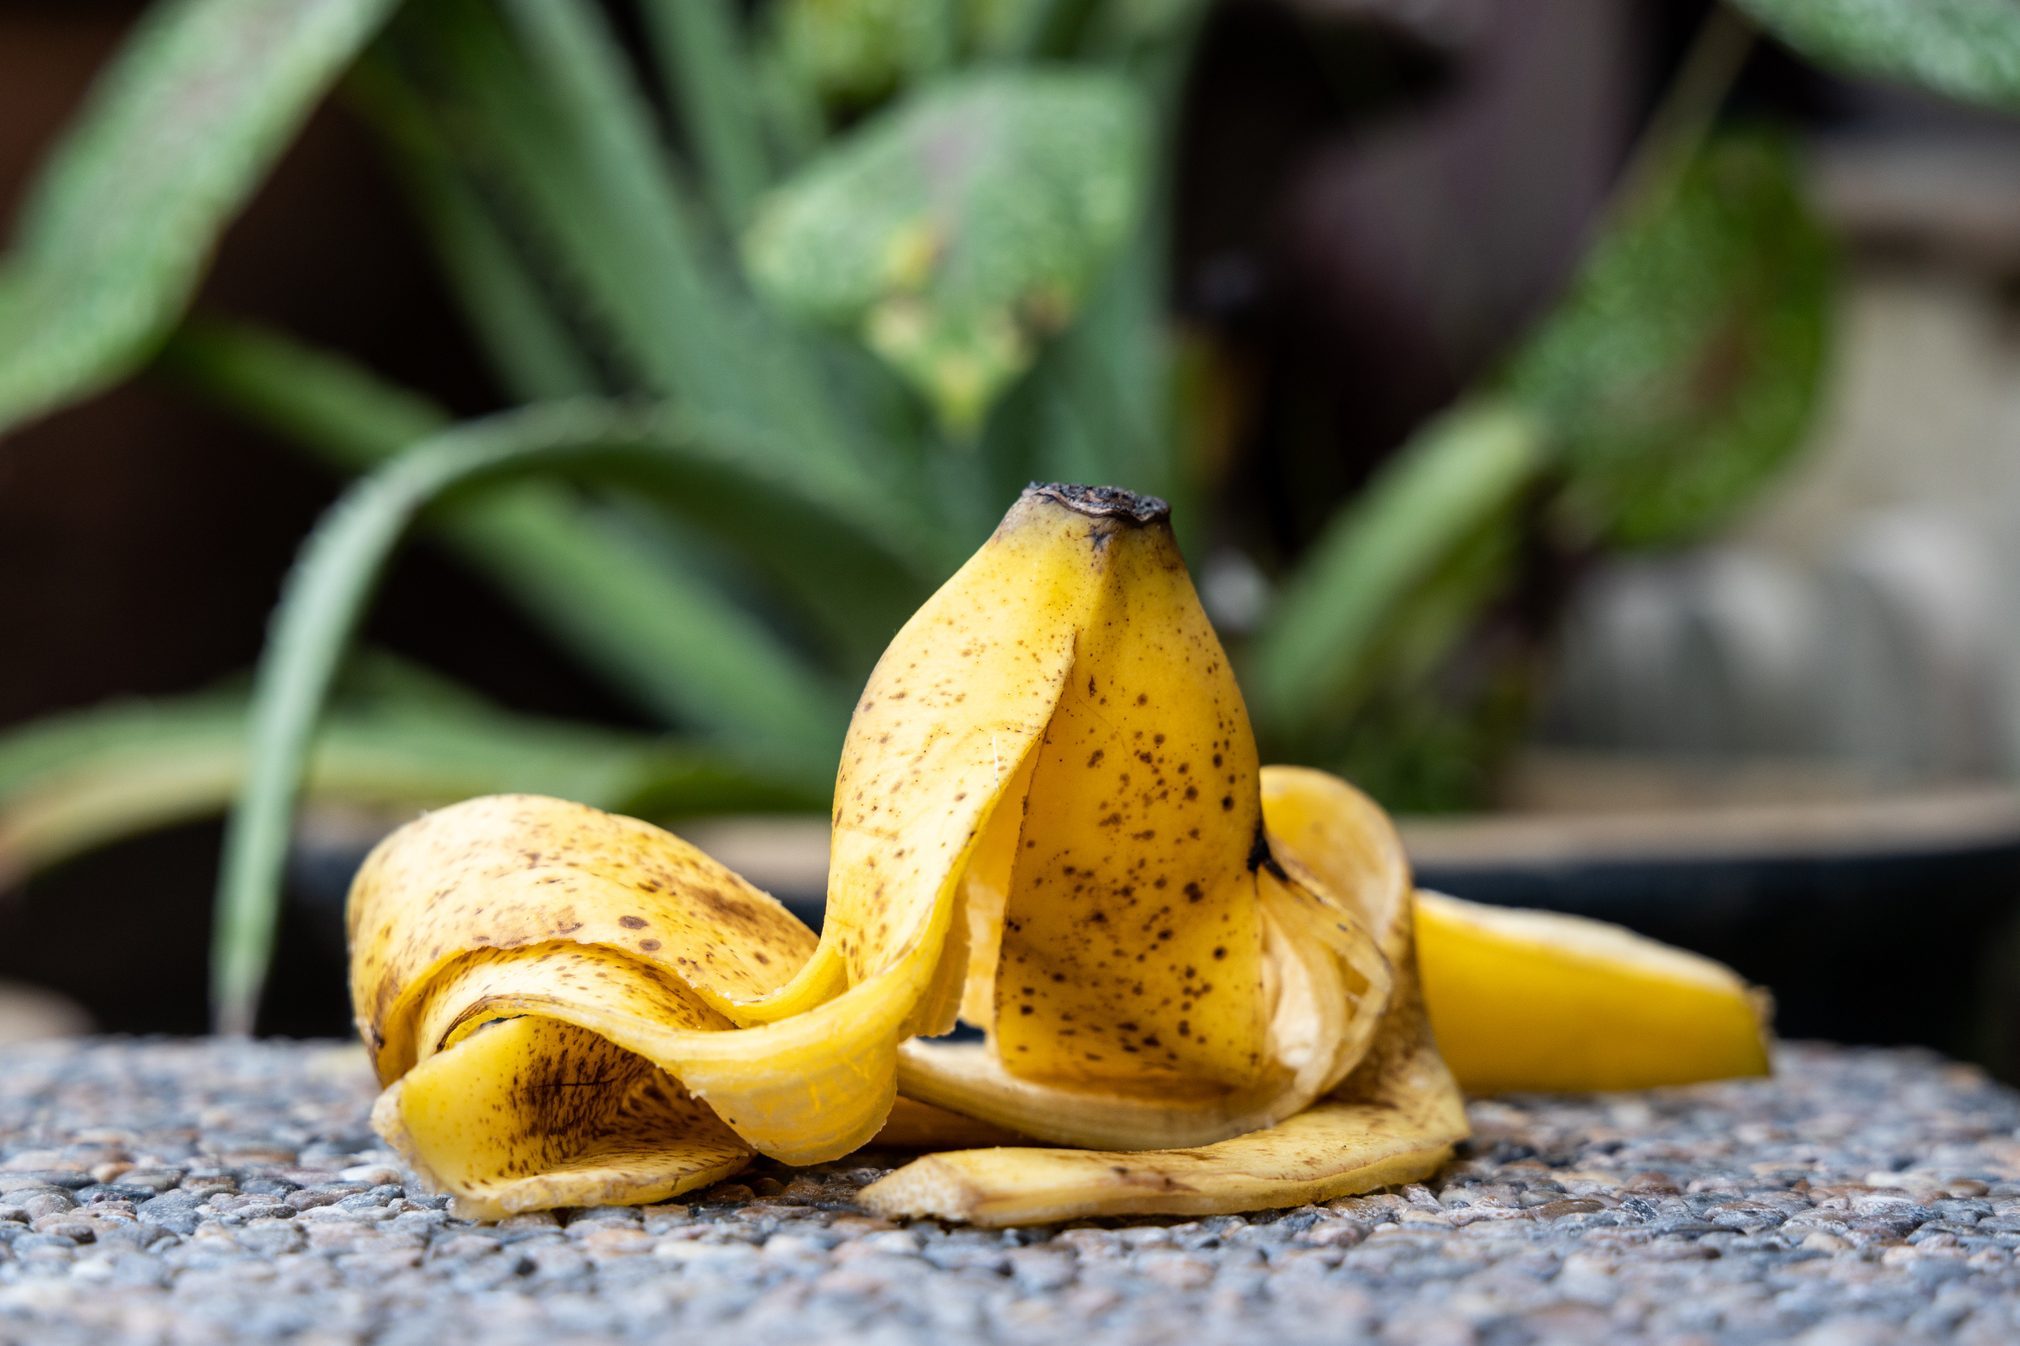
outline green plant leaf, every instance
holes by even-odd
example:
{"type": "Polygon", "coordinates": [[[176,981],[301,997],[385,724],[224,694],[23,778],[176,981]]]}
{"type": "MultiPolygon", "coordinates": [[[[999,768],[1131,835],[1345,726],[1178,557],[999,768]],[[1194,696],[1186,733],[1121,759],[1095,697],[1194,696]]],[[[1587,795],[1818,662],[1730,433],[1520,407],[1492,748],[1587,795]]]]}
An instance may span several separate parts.
{"type": "Polygon", "coordinates": [[[567,249],[651,392],[679,398],[694,410],[734,407],[751,372],[734,361],[725,338],[735,300],[718,281],[704,248],[700,212],[656,134],[640,94],[599,14],[580,0],[506,0],[502,28],[487,6],[444,7],[442,22],[460,52],[459,79],[470,95],[476,118],[452,120],[550,241],[567,249]]]}
{"type": "Polygon", "coordinates": [[[719,217],[732,228],[741,227],[772,172],[763,137],[755,77],[735,0],[644,0],[642,8],[663,78],[678,105],[687,137],[699,162],[719,217]]]}
{"type": "MultiPolygon", "coordinates": [[[[679,470],[678,447],[692,438],[659,411],[615,409],[600,403],[563,403],[531,407],[453,428],[420,443],[361,481],[332,508],[306,543],[285,587],[255,679],[245,779],[227,822],[213,942],[213,986],[221,1031],[248,1031],[270,956],[287,839],[316,728],[341,664],[390,556],[421,513],[457,492],[535,473],[679,470]]],[[[721,745],[755,770],[794,772],[815,756],[831,763],[840,738],[825,707],[817,703],[785,709],[788,718],[764,737],[746,734],[721,745]]],[[[724,679],[777,678],[793,670],[721,659],[724,679]]],[[[601,576],[574,576],[574,588],[589,598],[601,576]]],[[[684,631],[691,643],[706,644],[717,632],[684,631]]],[[[719,694],[725,700],[740,694],[726,682],[719,694]]]]}
{"type": "Polygon", "coordinates": [[[1568,516],[1587,536],[1626,545],[1669,545],[1701,534],[1729,519],[1800,447],[1816,406],[1826,366],[1833,273],[1833,250],[1802,199],[1789,149],[1775,138],[1748,136],[1714,140],[1669,186],[1637,205],[1593,248],[1565,300],[1514,358],[1507,383],[1512,394],[1541,414],[1561,442],[1568,516]]]}
{"type": "Polygon", "coordinates": [[[392,11],[399,0],[174,0],[151,8],[134,37],[93,90],[88,106],[54,153],[21,213],[12,252],[0,269],[0,431],[98,390],[139,365],[188,303],[216,239],[336,77],[392,11]]]}
{"type": "Polygon", "coordinates": [[[529,262],[518,240],[509,237],[486,207],[425,102],[389,60],[366,58],[347,84],[353,99],[384,133],[411,200],[474,334],[507,390],[519,401],[539,401],[609,392],[593,360],[529,262]]]}
{"type": "Polygon", "coordinates": [[[1734,4],[1780,40],[1821,65],[1847,73],[1908,83],[1955,98],[2020,111],[2020,7],[2011,0],[1733,0],[1734,4]]]}
{"type": "MultiPolygon", "coordinates": [[[[677,399],[685,413],[740,428],[740,443],[802,473],[867,483],[886,465],[800,337],[781,324],[743,288],[727,253],[664,147],[621,49],[597,8],[580,0],[511,0],[503,17],[486,4],[446,1],[416,9],[391,35],[451,143],[459,166],[490,188],[487,198],[571,295],[586,327],[603,336],[634,390],[677,399]]],[[[885,514],[901,534],[906,521],[888,500],[904,485],[884,478],[885,514]]]]}
{"type": "MultiPolygon", "coordinates": [[[[683,742],[512,714],[481,704],[446,704],[439,696],[347,695],[334,706],[317,731],[305,779],[306,801],[401,810],[438,806],[480,793],[529,792],[573,799],[603,808],[663,819],[711,812],[814,807],[820,802],[790,782],[765,779],[729,762],[719,751],[683,742]]],[[[247,770],[247,700],[243,693],[218,692],[164,700],[122,700],[35,722],[0,735],[0,890],[97,847],[163,827],[222,814],[240,787],[247,770]]]]}
{"type": "Polygon", "coordinates": [[[866,342],[925,394],[952,430],[970,433],[999,394],[1032,363],[1042,337],[1065,327],[1105,264],[1128,235],[1142,206],[1150,148],[1145,104],[1136,86],[1118,75],[1014,68],[968,73],[920,90],[857,129],[767,200],[746,242],[749,265],[760,290],[781,307],[811,320],[855,328],[866,342]]]}
{"type": "Polygon", "coordinates": [[[864,105],[886,96],[903,83],[949,64],[955,55],[964,0],[781,0],[771,13],[772,39],[781,61],[796,80],[825,101],[845,105],[864,105]]]}
{"type": "Polygon", "coordinates": [[[1261,732],[1277,744],[1306,746],[1313,733],[1328,735],[1368,697],[1380,672],[1400,662],[1423,669],[1456,637],[1485,594],[1477,584],[1459,583],[1478,569],[1466,562],[1534,485],[1548,462],[1546,442],[1536,418],[1504,402],[1486,401],[1457,409],[1419,431],[1365,488],[1334,517],[1271,606],[1248,654],[1245,682],[1261,732]]]}
{"type": "MultiPolygon", "coordinates": [[[[824,743],[835,735],[848,698],[745,610],[696,575],[673,568],[637,538],[607,526],[590,503],[556,485],[521,480],[443,511],[436,527],[545,629],[613,685],[664,719],[726,737],[780,737],[805,742],[805,778],[818,782],[833,771],[824,743]]],[[[164,366],[201,392],[313,450],[349,472],[368,472],[448,427],[440,409],[341,360],[251,328],[208,320],[189,325],[168,348],[164,366]]],[[[683,435],[667,451],[692,451],[696,472],[682,475],[668,466],[651,482],[691,512],[748,521],[771,483],[733,452],[703,449],[683,435]]],[[[878,554],[855,533],[806,521],[779,543],[780,554],[791,559],[802,542],[829,547],[828,573],[862,574],[878,554]]],[[[598,418],[611,430],[636,428],[637,413],[607,404],[576,403],[583,438],[593,437],[598,418]]],[[[802,503],[800,513],[819,519],[819,507],[802,503]]],[[[765,546],[768,535],[746,530],[753,543],[765,546]]]]}

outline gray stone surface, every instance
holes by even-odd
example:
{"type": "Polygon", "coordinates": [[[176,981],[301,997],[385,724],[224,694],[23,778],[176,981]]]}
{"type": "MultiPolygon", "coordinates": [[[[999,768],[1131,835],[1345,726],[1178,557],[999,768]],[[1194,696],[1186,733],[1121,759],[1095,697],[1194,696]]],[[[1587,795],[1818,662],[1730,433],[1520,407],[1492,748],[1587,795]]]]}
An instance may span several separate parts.
{"type": "Polygon", "coordinates": [[[763,1346],[794,1342],[1406,1342],[1429,1346],[1648,1341],[1863,1346],[1927,1340],[1998,1346],[2020,1339],[2020,1096],[1922,1053],[1788,1048],[1779,1079],[1626,1096],[1503,1100],[1473,1106],[1477,1138],[1433,1184],[1266,1215],[990,1232],[870,1219],[851,1207],[852,1192],[883,1170],[865,1159],[800,1172],[767,1166],[677,1204],[532,1216],[489,1227],[449,1219],[440,1199],[414,1188],[365,1125],[370,1088],[355,1048],[321,1045],[102,1041],[0,1050],[0,1343],[237,1342],[445,1346],[701,1340],[718,1329],[763,1346]]]}

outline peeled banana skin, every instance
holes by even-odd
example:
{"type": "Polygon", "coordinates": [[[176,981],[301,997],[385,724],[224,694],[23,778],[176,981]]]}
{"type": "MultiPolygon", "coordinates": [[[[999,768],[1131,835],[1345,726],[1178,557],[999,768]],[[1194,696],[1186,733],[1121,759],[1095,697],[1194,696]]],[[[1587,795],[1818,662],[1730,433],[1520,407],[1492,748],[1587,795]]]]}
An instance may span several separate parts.
{"type": "Polygon", "coordinates": [[[1219,1142],[1191,1148],[1119,1151],[1001,1146],[933,1154],[910,1163],[865,1188],[859,1198],[871,1212],[892,1217],[929,1216],[992,1227],[1118,1215],[1202,1215],[1245,1212],[1316,1202],[1431,1177],[1468,1133],[1463,1097],[1436,1050],[1415,987],[1410,986],[1385,1022],[1374,1048],[1354,1073],[1332,1094],[1275,1125],[1219,1142]]]}
{"type": "MultiPolygon", "coordinates": [[[[1461,1094],[1432,1041],[1438,983],[1427,1018],[1415,944],[1428,928],[1448,953],[1453,921],[1423,922],[1396,833],[1378,807],[1338,779],[1302,768],[1261,768],[1238,687],[1179,557],[1161,502],[1104,488],[1033,486],[986,544],[900,631],[869,680],[852,720],[836,784],[826,920],[818,938],[765,894],[668,832],[562,801],[516,796],[475,800],[423,817],[382,842],[358,875],[348,907],[358,1027],[385,1085],[373,1123],[423,1175],[478,1218],[559,1205],[659,1200],[732,1174],[757,1153],[793,1163],[834,1159],[870,1141],[978,1146],[918,1159],[863,1192],[873,1210],[1005,1224],[1109,1214],[1225,1212],[1317,1200],[1428,1175],[1466,1134],[1461,1094]],[[986,1031],[981,1045],[933,1044],[959,1017],[986,1031]]],[[[1457,987],[1479,1004],[1477,959],[1457,987]]]]}

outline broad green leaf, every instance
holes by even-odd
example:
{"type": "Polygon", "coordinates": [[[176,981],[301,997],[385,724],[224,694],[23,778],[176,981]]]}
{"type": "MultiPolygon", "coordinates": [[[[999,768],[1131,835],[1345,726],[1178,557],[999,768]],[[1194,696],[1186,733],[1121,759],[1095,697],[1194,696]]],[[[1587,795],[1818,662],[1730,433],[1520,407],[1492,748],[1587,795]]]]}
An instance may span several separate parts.
{"type": "Polygon", "coordinates": [[[216,240],[326,90],[395,7],[396,0],[170,0],[151,9],[132,40],[95,87],[88,105],[32,188],[0,275],[0,431],[102,388],[142,362],[188,302],[216,240]]]}
{"type": "Polygon", "coordinates": [[[2020,5],[2011,0],[1734,0],[1734,4],[1776,37],[1819,64],[1843,72],[1913,84],[1950,97],[2020,111],[2020,5]]]}
{"type": "Polygon", "coordinates": [[[1031,364],[1044,337],[1066,326],[1105,264],[1127,237],[1142,207],[1149,151],[1146,109],[1136,88],[1118,75],[1026,69],[976,72],[924,88],[859,128],[767,201],[746,243],[750,267],[760,290],[782,307],[809,319],[857,329],[865,342],[925,394],[950,429],[970,433],[1002,391],[1031,364]]]}
{"type": "MultiPolygon", "coordinates": [[[[307,801],[407,810],[442,805],[480,793],[538,792],[661,819],[725,810],[795,808],[816,804],[804,789],[754,776],[710,749],[672,740],[516,715],[482,705],[449,705],[436,698],[381,695],[340,699],[316,734],[305,783],[307,801]]],[[[80,854],[153,829],[222,814],[239,788],[247,770],[247,708],[244,694],[221,692],[157,701],[123,700],[31,723],[0,735],[0,889],[80,854]]]]}
{"type": "Polygon", "coordinates": [[[1587,534],[1625,545],[1667,544],[1686,540],[1726,521],[1800,448],[1816,406],[1826,364],[1833,271],[1831,247],[1802,199],[1789,150],[1774,139],[1747,137],[1715,141],[1667,188],[1641,204],[1596,245],[1559,308],[1514,358],[1509,390],[1541,414],[1561,442],[1570,516],[1587,534]]]}

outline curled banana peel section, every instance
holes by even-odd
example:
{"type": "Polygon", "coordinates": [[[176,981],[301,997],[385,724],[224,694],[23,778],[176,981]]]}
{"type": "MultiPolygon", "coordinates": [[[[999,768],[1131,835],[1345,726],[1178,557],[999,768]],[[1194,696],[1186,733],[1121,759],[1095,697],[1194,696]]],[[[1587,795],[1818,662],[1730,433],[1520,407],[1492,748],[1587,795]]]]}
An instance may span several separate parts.
{"type": "Polygon", "coordinates": [[[410,823],[373,851],[354,882],[348,911],[352,992],[360,1029],[386,1088],[373,1121],[433,1184],[454,1193],[462,1209],[483,1218],[561,1204],[659,1199],[732,1173],[764,1147],[852,1145],[855,1131],[828,1141],[851,1106],[879,1117],[886,1109],[837,1048],[763,1019],[763,1011],[810,961],[816,938],[782,906],[688,845],[652,826],[555,799],[503,795],[469,801],[410,823]]]}
{"type": "MultiPolygon", "coordinates": [[[[1291,1067],[1305,1067],[1304,1081],[1246,1097],[1247,1117],[1222,1102],[1184,1120],[1146,1126],[1146,1136],[1226,1124],[1228,1136],[1181,1146],[1119,1144],[1107,1149],[999,1147],[929,1155],[868,1186],[859,1198],[870,1210],[890,1216],[928,1215],[993,1226],[1123,1214],[1203,1215],[1271,1208],[1324,1200],[1430,1176],[1468,1133],[1463,1098],[1432,1039],[1415,973],[1413,901],[1399,842],[1377,807],[1350,786],[1318,771],[1277,767],[1261,771],[1263,815],[1278,874],[1267,877],[1269,911],[1293,932],[1271,948],[1275,957],[1301,956],[1302,966],[1271,970],[1272,1027],[1291,1067]],[[1371,948],[1385,975],[1346,997],[1344,950],[1366,957],[1371,948]],[[1346,1032],[1326,1004],[1367,1016],[1372,1033],[1346,1032]],[[1314,1097],[1302,1092],[1315,1079],[1323,1083],[1314,1097]]],[[[1116,1135],[1130,1117],[1094,1091],[1027,1087],[1012,1110],[983,1090],[957,1094],[915,1059],[953,1050],[962,1054],[962,1078],[985,1077],[985,1047],[933,1048],[914,1043],[901,1076],[907,1089],[1059,1137],[1087,1135],[1088,1123],[1074,1112],[1083,1095],[1090,1114],[1116,1135]],[[1047,1128],[1042,1121],[1047,1105],[1062,1118],[1047,1128]]]]}
{"type": "MultiPolygon", "coordinates": [[[[951,1048],[915,1040],[901,1050],[898,1075],[904,1094],[1059,1145],[1134,1150],[1205,1145],[1274,1125],[1337,1086],[1368,1052],[1397,981],[1397,955],[1407,950],[1409,877],[1393,835],[1308,861],[1269,836],[1254,738],[1226,656],[1200,607],[1166,522],[1101,500],[1027,495],[985,550],[896,639],[871,680],[843,755],[829,915],[858,930],[885,908],[872,886],[859,912],[848,880],[909,858],[902,837],[881,832],[885,802],[913,785],[904,737],[971,724],[996,789],[954,883],[938,886],[942,909],[914,917],[914,933],[947,923],[919,1033],[943,1033],[958,1014],[987,1033],[984,1044],[951,1048]],[[981,667],[1038,672],[1018,718],[970,711],[981,667]],[[1002,589],[1044,598],[1024,620],[1003,619],[1002,589]],[[861,842],[861,867],[842,859],[861,842]]],[[[1338,830],[1388,829],[1378,810],[1341,786],[1338,830]]]]}
{"type": "Polygon", "coordinates": [[[943,1148],[864,1190],[873,1210],[1000,1224],[1126,1213],[1202,1213],[1294,1204],[1428,1175],[1466,1133],[1458,1083],[1433,1044],[1444,998],[1470,1011],[1444,1019],[1488,1043],[1468,1063],[1496,1060],[1506,1033],[1491,1011],[1507,959],[1536,964],[1531,989],[1556,986],[1545,937],[1417,903],[1397,835],[1377,806],[1336,778],[1300,768],[1262,768],[1233,673],[1187,577],[1160,501],[1100,488],[1030,488],[986,545],[901,629],[872,675],[851,722],[835,792],[826,921],[818,939],[772,899],[670,833],[561,801],[519,796],[475,800],[422,818],[381,843],[356,880],[349,910],[354,1005],[383,1083],[374,1123],[419,1171],[479,1218],[550,1206],[661,1199],[726,1176],[758,1153],[798,1164],[836,1158],[876,1138],[943,1148]],[[960,1018],[985,1031],[979,1045],[934,1044],[960,1018]],[[1417,944],[1441,958],[1420,985],[1417,944]]]}

